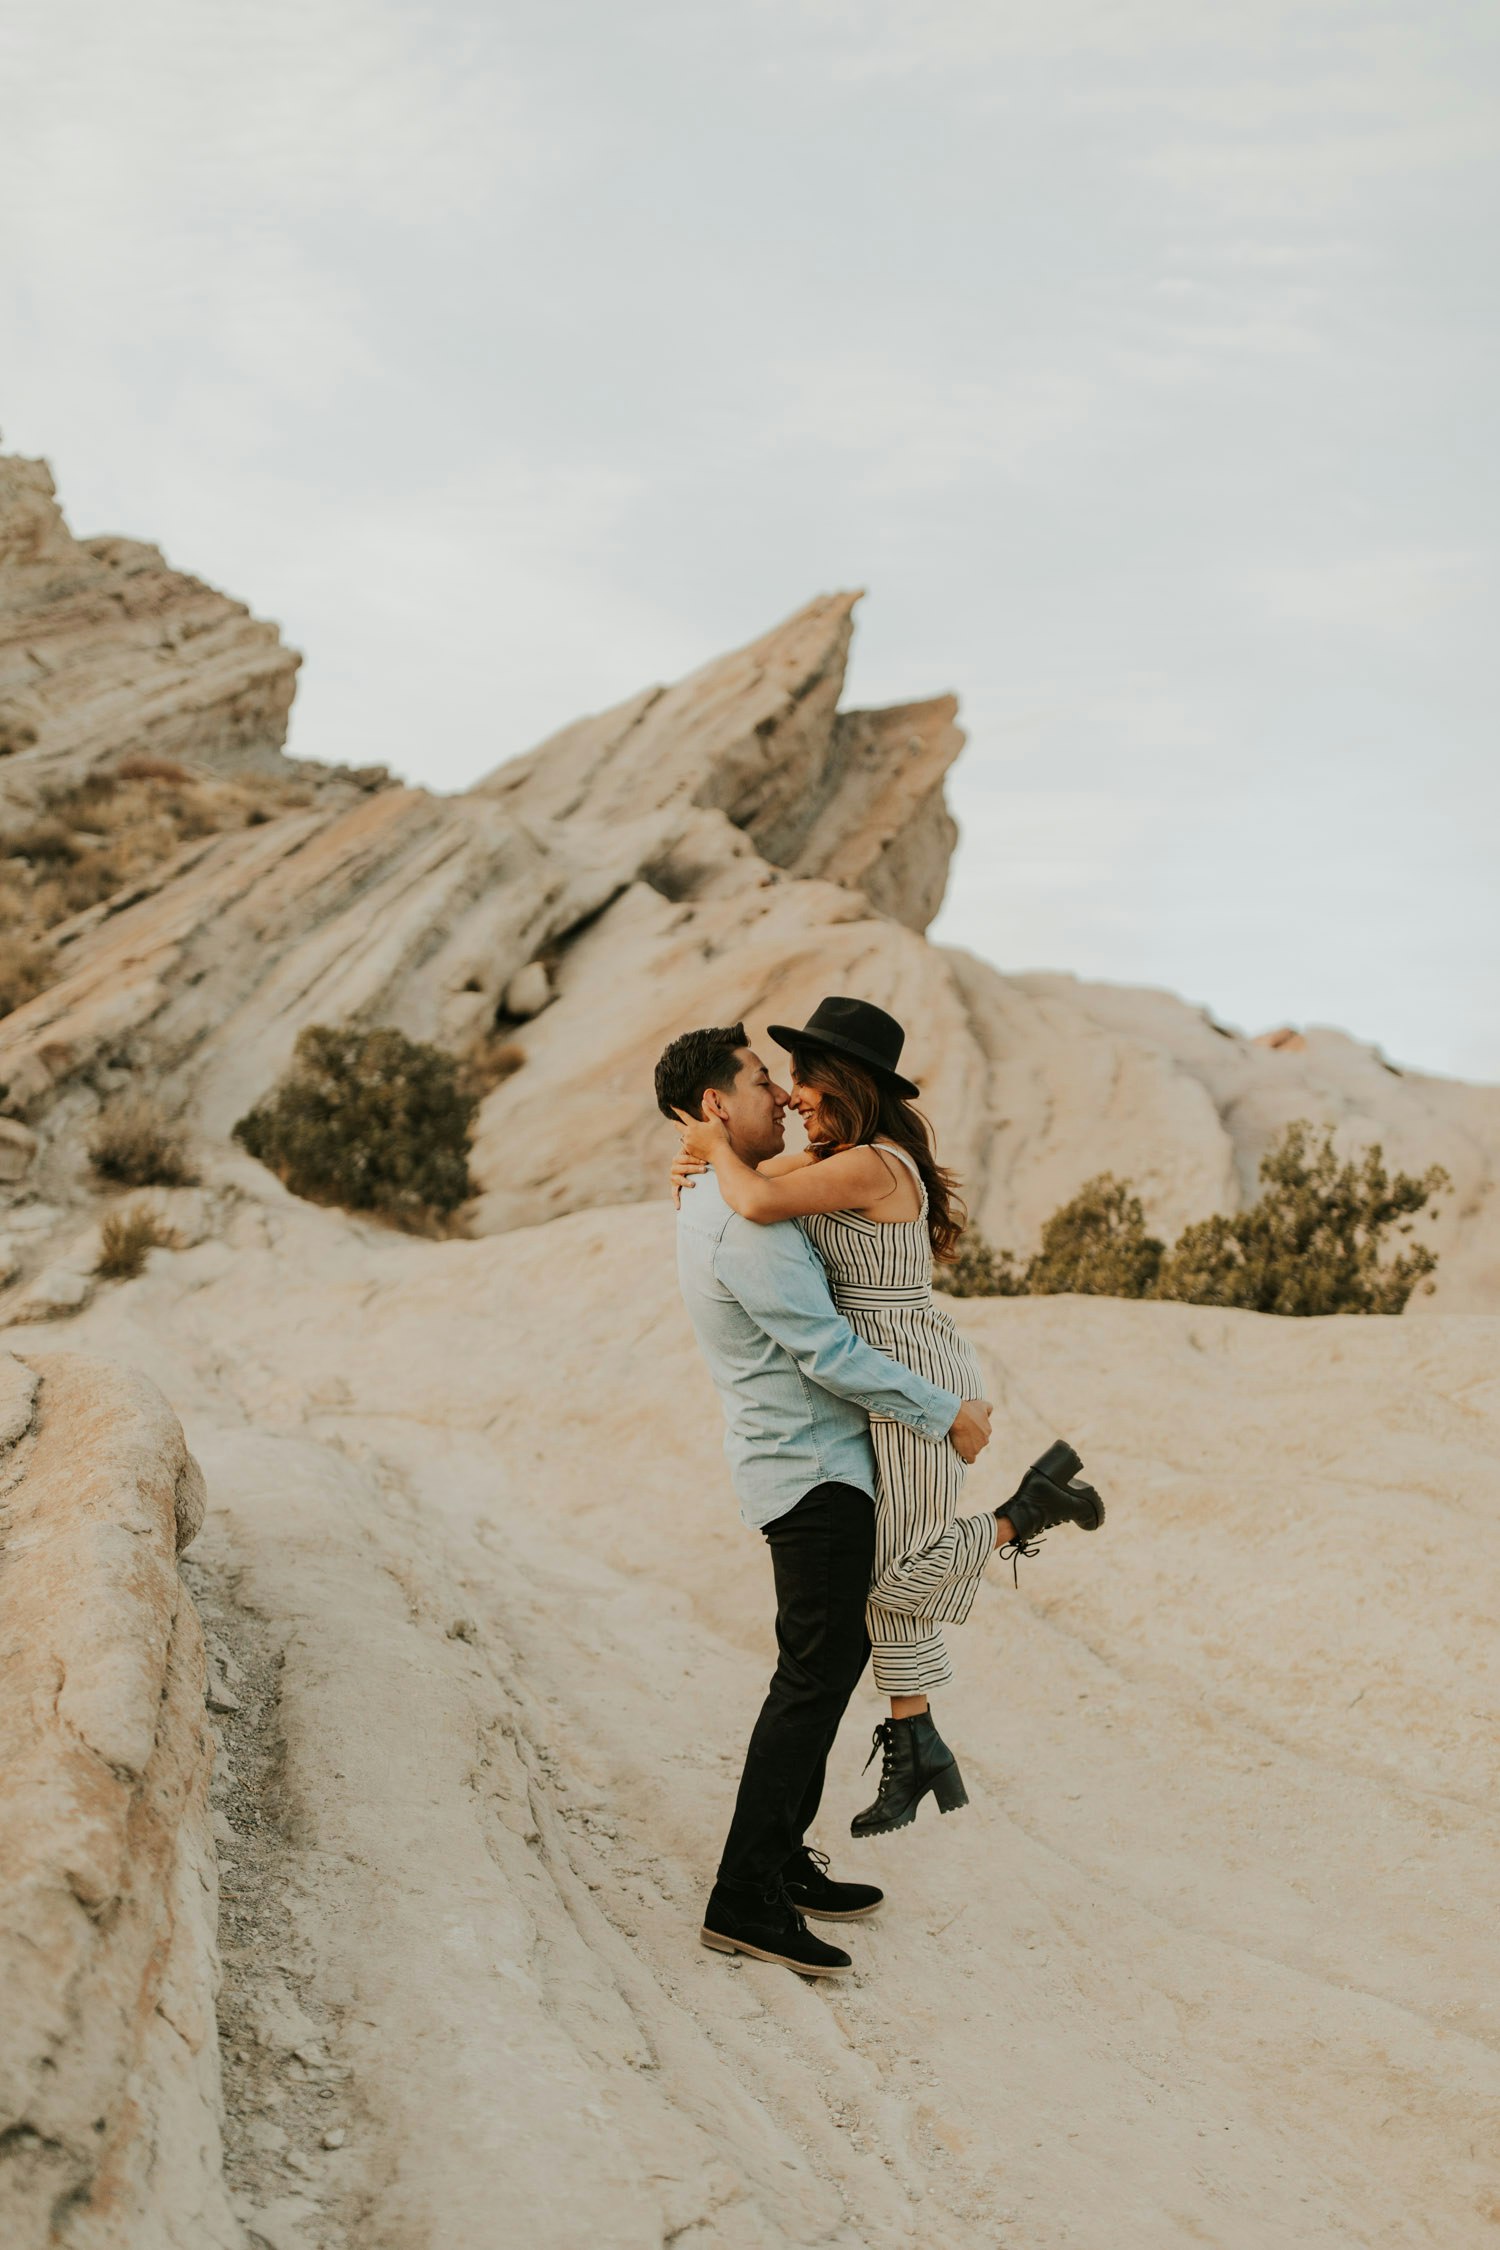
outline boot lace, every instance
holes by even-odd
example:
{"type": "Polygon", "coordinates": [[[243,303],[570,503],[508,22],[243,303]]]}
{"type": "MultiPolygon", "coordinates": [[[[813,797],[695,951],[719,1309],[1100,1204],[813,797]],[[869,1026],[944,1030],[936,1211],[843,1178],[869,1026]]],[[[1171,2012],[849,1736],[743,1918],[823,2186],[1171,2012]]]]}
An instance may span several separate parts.
{"type": "Polygon", "coordinates": [[[877,1724],[872,1735],[872,1746],[862,1771],[867,1771],[878,1752],[883,1754],[881,1783],[882,1789],[889,1772],[894,1750],[894,1721],[886,1720],[877,1724]]]}
{"type": "Polygon", "coordinates": [[[1036,1559],[1044,1542],[1041,1534],[1034,1537],[1018,1536],[1005,1543],[999,1550],[1001,1560],[1012,1560],[1013,1580],[1018,1590],[1018,1559],[1036,1559]]]}

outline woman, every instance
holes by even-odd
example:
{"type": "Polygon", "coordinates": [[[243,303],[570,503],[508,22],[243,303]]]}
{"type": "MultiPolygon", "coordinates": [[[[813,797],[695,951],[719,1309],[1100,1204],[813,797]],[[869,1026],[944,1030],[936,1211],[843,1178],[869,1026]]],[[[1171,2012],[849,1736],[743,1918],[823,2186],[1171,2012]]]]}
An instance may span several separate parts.
{"type": "MultiPolygon", "coordinates": [[[[913,1104],[920,1090],[896,1071],[905,1034],[895,1019],[867,1002],[830,997],[801,1030],[770,1025],[770,1037],[792,1053],[792,1102],[807,1129],[808,1148],[750,1167],[733,1153],[721,1123],[680,1117],[683,1147],[673,1174],[675,1186],[710,1163],[730,1207],[754,1223],[799,1219],[827,1267],[835,1300],[861,1338],[962,1399],[983,1396],[978,1360],[948,1314],[932,1303],[931,1262],[953,1260],[967,1219],[954,1175],[937,1164],[928,1124],[913,1104]]],[[[944,1813],[968,1803],[959,1767],[931,1718],[930,1695],[952,1678],[941,1625],[966,1618],[992,1553],[1031,1554],[1038,1533],[1066,1520],[1092,1530],[1103,1520],[1104,1506],[1090,1486],[1073,1481],[1082,1463],[1061,1441],[1035,1464],[1004,1511],[959,1515],[965,1467],[953,1445],[931,1445],[900,1423],[875,1419],[870,1426],[877,1466],[875,1563],[868,1614],[876,1686],[891,1698],[891,1717],[874,1731],[884,1761],[878,1797],[851,1823],[854,1836],[876,1835],[909,1823],[929,1790],[944,1813]]]]}

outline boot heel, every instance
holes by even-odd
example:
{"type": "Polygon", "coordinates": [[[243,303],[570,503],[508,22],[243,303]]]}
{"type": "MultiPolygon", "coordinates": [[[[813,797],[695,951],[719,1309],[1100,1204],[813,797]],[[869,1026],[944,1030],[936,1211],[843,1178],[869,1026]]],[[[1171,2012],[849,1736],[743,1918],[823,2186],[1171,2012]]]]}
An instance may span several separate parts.
{"type": "Polygon", "coordinates": [[[1081,1458],[1066,1441],[1056,1440],[1033,1465],[1029,1474],[1038,1474],[1060,1484],[1066,1484],[1082,1470],[1081,1458]]]}
{"type": "Polygon", "coordinates": [[[966,1806],[969,1801],[959,1768],[956,1762],[944,1768],[934,1780],[933,1793],[940,1813],[945,1814],[966,1806]]]}

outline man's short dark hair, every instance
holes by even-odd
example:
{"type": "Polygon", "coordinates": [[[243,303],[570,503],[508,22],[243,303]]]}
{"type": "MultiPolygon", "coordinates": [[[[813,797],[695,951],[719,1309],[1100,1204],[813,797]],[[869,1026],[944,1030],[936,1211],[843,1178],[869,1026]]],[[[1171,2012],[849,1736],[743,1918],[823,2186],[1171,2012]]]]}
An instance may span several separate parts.
{"type": "Polygon", "coordinates": [[[701,1118],[703,1094],[710,1087],[727,1094],[733,1086],[740,1066],[739,1055],[748,1043],[743,1023],[729,1026],[690,1030],[674,1039],[663,1052],[655,1069],[655,1093],[662,1115],[672,1118],[675,1109],[701,1118]]]}

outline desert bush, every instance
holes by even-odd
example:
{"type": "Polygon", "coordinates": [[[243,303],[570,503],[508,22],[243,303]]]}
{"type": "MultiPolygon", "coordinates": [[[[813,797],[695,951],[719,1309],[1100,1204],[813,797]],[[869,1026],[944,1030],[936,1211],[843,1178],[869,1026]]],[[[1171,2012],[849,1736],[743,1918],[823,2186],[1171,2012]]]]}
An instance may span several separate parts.
{"type": "Polygon", "coordinates": [[[1146,1232],[1142,1201],[1129,1184],[1105,1173],[1086,1182],[1075,1197],[1050,1217],[1043,1228],[1040,1249],[1026,1267],[1026,1288],[1032,1294],[1071,1293],[1140,1297],[1152,1294],[1165,1246],[1146,1232]]]}
{"type": "Polygon", "coordinates": [[[1011,1251],[994,1249],[972,1225],[966,1230],[956,1263],[945,1272],[939,1269],[938,1286],[955,1296],[1008,1296],[1071,1293],[1140,1297],[1151,1294],[1164,1253],[1162,1242],[1146,1233],[1143,1205],[1129,1184],[1105,1173],[1090,1180],[1044,1224],[1039,1251],[1023,1265],[1011,1251]]]}
{"type": "Polygon", "coordinates": [[[136,1278],[143,1269],[147,1254],[154,1247],[177,1248],[178,1237],[148,1205],[137,1204],[107,1216],[101,1229],[100,1247],[94,1270],[102,1280],[122,1280],[136,1278]]]}
{"type": "Polygon", "coordinates": [[[236,1124],[234,1136],[299,1196],[356,1210],[372,1210],[407,1226],[422,1226],[450,1213],[473,1192],[466,1156],[478,1096],[464,1085],[456,1059],[434,1046],[413,1042],[391,1026],[367,1030],[311,1025],[299,1035],[291,1068],[271,1094],[236,1124]]]}
{"type": "Polygon", "coordinates": [[[102,1116],[88,1145],[89,1160],[99,1179],[129,1187],[192,1185],[196,1177],[183,1130],[151,1097],[131,1094],[113,1104],[102,1116]]]}
{"type": "Polygon", "coordinates": [[[1440,1165],[1419,1176],[1387,1173],[1378,1144],[1358,1159],[1339,1162],[1331,1127],[1318,1136],[1306,1120],[1289,1126],[1260,1164],[1261,1197],[1239,1215],[1218,1215],[1186,1227],[1163,1265],[1155,1294],[1184,1301],[1296,1316],[1399,1313],[1436,1268],[1437,1256],[1426,1244],[1414,1243],[1388,1259],[1381,1256],[1388,1236],[1410,1237],[1416,1217],[1451,1183],[1440,1165]]]}
{"type": "Polygon", "coordinates": [[[51,981],[53,970],[52,956],[48,945],[35,941],[6,935],[0,938],[0,1019],[37,995],[51,981]]]}
{"type": "Polygon", "coordinates": [[[996,1251],[971,1223],[965,1230],[956,1259],[950,1264],[936,1268],[937,1285],[946,1293],[958,1297],[1011,1297],[1027,1293],[1025,1274],[1010,1251],[996,1251]]]}
{"type": "Polygon", "coordinates": [[[1039,1251],[1023,1265],[1008,1251],[992,1249],[971,1227],[956,1266],[937,1280],[950,1294],[1006,1296],[1064,1292],[1157,1298],[1296,1316],[1399,1313],[1436,1268],[1436,1254],[1421,1242],[1384,1256],[1389,1236],[1410,1237],[1416,1218],[1451,1183],[1439,1165],[1420,1176],[1387,1173],[1379,1145],[1342,1164],[1335,1153],[1333,1128],[1317,1130],[1305,1119],[1289,1126],[1260,1162],[1260,1199],[1243,1213],[1216,1215],[1186,1227],[1170,1250],[1146,1232],[1143,1205],[1128,1183],[1104,1174],[1090,1181],[1046,1222],[1039,1251]]]}

